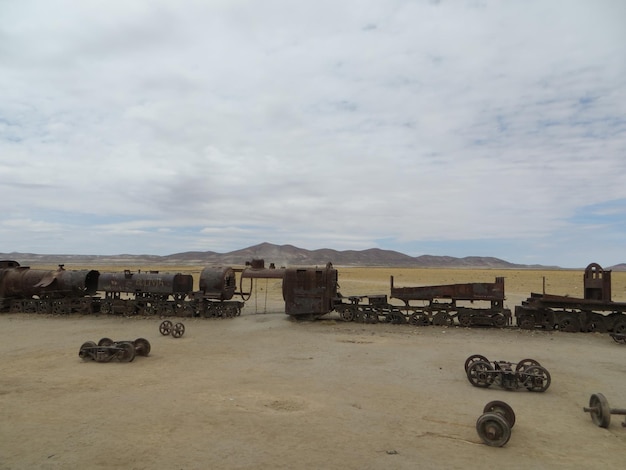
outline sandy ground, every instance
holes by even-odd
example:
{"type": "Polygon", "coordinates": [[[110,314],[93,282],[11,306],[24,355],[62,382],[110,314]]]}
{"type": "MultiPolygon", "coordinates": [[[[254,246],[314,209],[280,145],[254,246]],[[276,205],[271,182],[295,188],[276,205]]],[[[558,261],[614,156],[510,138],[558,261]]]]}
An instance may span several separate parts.
{"type": "Polygon", "coordinates": [[[306,323],[294,323],[276,307],[255,315],[253,306],[246,306],[241,317],[227,320],[184,319],[186,334],[180,339],[158,334],[159,319],[100,317],[51,317],[23,314],[0,315],[0,469],[122,468],[137,469],[262,469],[569,468],[624,468],[626,452],[626,429],[620,425],[624,417],[614,416],[608,429],[597,428],[582,410],[592,393],[603,392],[613,408],[626,407],[626,346],[615,343],[608,335],[434,327],[416,328],[405,325],[367,325],[329,320],[306,323]],[[552,385],[546,393],[474,388],[464,375],[464,359],[477,352],[493,360],[536,359],[552,373],[552,385]],[[151,354],[128,363],[83,362],[77,355],[81,343],[106,336],[118,340],[146,337],[152,344],[151,354]],[[503,449],[483,445],[474,426],[486,402],[503,399],[514,408],[517,418],[509,443],[503,449]]]}

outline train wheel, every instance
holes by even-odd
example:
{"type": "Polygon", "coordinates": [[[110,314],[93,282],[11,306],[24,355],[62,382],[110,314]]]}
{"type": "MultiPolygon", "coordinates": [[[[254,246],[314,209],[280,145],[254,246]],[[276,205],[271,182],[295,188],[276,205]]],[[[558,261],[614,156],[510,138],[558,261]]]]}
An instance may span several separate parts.
{"type": "Polygon", "coordinates": [[[539,362],[533,359],[523,359],[517,363],[517,365],[515,369],[515,372],[520,373],[525,371],[528,367],[533,366],[539,366],[540,364],[539,362]]]}
{"type": "Polygon", "coordinates": [[[464,310],[460,310],[457,315],[457,318],[460,325],[464,327],[468,327],[471,326],[472,319],[471,317],[471,313],[464,310]]]}
{"type": "Polygon", "coordinates": [[[443,311],[436,313],[433,319],[433,325],[442,326],[451,326],[454,324],[454,320],[452,316],[448,313],[443,311]]]}
{"type": "Polygon", "coordinates": [[[175,338],[179,338],[183,336],[185,332],[185,327],[183,323],[176,323],[172,329],[171,331],[171,335],[175,338]]]}
{"type": "Polygon", "coordinates": [[[91,341],[89,341],[82,344],[79,351],[79,357],[84,360],[94,359],[93,358],[91,354],[91,348],[93,348],[97,346],[95,342],[91,341]]]}
{"type": "Polygon", "coordinates": [[[404,315],[398,312],[389,312],[385,317],[385,322],[395,324],[405,324],[406,322],[404,315]]]}
{"type": "Polygon", "coordinates": [[[117,353],[117,358],[119,362],[131,362],[134,360],[136,353],[135,348],[133,344],[129,342],[123,342],[117,346],[121,349],[117,353]]]}
{"type": "Polygon", "coordinates": [[[514,412],[510,405],[505,402],[501,401],[493,401],[486,404],[483,410],[483,413],[495,413],[503,416],[511,428],[513,428],[516,420],[516,417],[514,412]]]}
{"type": "Polygon", "coordinates": [[[468,379],[473,386],[482,388],[486,388],[490,386],[494,381],[495,377],[492,372],[493,372],[493,368],[491,364],[487,362],[483,361],[477,361],[470,365],[467,370],[467,375],[468,379]]]}
{"type": "Polygon", "coordinates": [[[551,378],[549,372],[544,368],[540,366],[529,366],[521,375],[524,376],[523,381],[526,387],[529,391],[536,392],[545,392],[549,387],[551,383],[551,378]]]}
{"type": "Polygon", "coordinates": [[[618,320],[614,325],[613,328],[613,332],[615,333],[622,334],[626,334],[626,321],[622,320],[618,320]]]}
{"type": "Polygon", "coordinates": [[[504,328],[506,325],[506,319],[504,315],[500,314],[496,314],[492,317],[494,325],[494,326],[498,328],[504,328]]]}
{"type": "Polygon", "coordinates": [[[379,322],[379,316],[377,312],[364,312],[364,319],[365,323],[374,324],[379,322]]]}
{"type": "Polygon", "coordinates": [[[339,315],[340,315],[340,319],[346,322],[350,322],[354,320],[354,312],[352,308],[348,307],[343,309],[342,309],[339,315]]]}
{"type": "Polygon", "coordinates": [[[111,346],[114,344],[114,341],[109,338],[105,337],[103,338],[101,338],[98,343],[98,346],[102,346],[106,347],[111,346]]]}
{"type": "Polygon", "coordinates": [[[534,329],[535,325],[535,319],[534,315],[530,314],[523,314],[517,317],[517,325],[522,329],[530,330],[534,329]]]}
{"type": "Polygon", "coordinates": [[[481,361],[484,362],[489,363],[489,361],[485,356],[477,354],[476,354],[467,358],[465,362],[465,367],[466,374],[468,369],[473,363],[481,361]]]}
{"type": "Polygon", "coordinates": [[[134,342],[135,349],[137,354],[141,356],[148,356],[150,352],[151,348],[149,341],[143,338],[137,338],[134,342]]]}
{"type": "Polygon", "coordinates": [[[572,314],[564,314],[558,322],[558,330],[566,332],[580,332],[581,328],[580,320],[576,316],[572,314]]]}
{"type": "Polygon", "coordinates": [[[603,315],[592,313],[588,313],[588,320],[585,326],[585,331],[591,332],[606,333],[608,330],[607,324],[603,315]]]}
{"type": "Polygon", "coordinates": [[[485,413],[478,418],[476,425],[477,432],[485,444],[490,446],[501,447],[505,445],[509,441],[511,434],[511,427],[504,417],[496,413],[485,413]]]}
{"type": "Polygon", "coordinates": [[[168,320],[164,320],[161,324],[160,323],[159,330],[162,335],[169,335],[172,329],[172,322],[168,320]]]}
{"type": "Polygon", "coordinates": [[[214,308],[213,307],[212,303],[208,302],[204,302],[200,308],[200,313],[203,317],[208,318],[215,316],[214,308]]]}
{"type": "Polygon", "coordinates": [[[426,326],[430,325],[430,321],[427,315],[423,313],[417,312],[412,314],[409,318],[409,322],[411,325],[418,326],[426,326]]]}
{"type": "Polygon", "coordinates": [[[66,306],[62,300],[58,300],[60,301],[54,301],[53,304],[52,310],[52,314],[57,315],[61,315],[66,313],[66,306]]]}
{"type": "Polygon", "coordinates": [[[605,428],[609,428],[610,422],[611,414],[609,405],[607,400],[602,393],[599,393],[591,395],[589,403],[589,407],[592,411],[590,412],[592,420],[597,426],[605,428]]]}
{"type": "Polygon", "coordinates": [[[110,314],[113,312],[113,308],[111,302],[103,302],[101,305],[101,313],[106,314],[110,314]]]}

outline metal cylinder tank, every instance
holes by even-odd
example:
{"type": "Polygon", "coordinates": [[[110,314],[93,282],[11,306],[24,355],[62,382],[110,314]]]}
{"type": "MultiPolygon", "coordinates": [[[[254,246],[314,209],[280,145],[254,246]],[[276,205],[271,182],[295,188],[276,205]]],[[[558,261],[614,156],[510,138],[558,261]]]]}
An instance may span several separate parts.
{"type": "Polygon", "coordinates": [[[128,293],[144,293],[164,295],[183,294],[187,294],[193,291],[193,276],[179,273],[175,274],[171,274],[155,272],[141,272],[133,273],[128,270],[122,273],[101,273],[99,277],[98,286],[98,291],[128,293]]]}
{"type": "Polygon", "coordinates": [[[237,285],[235,271],[230,267],[225,267],[220,266],[216,267],[207,267],[202,270],[199,283],[199,288],[205,297],[224,301],[232,299],[237,285]]]}
{"type": "MultiPolygon", "coordinates": [[[[65,270],[62,264],[57,270],[36,270],[14,263],[18,266],[2,268],[2,274],[0,280],[0,296],[4,298],[30,298],[34,296],[61,297],[90,295],[96,293],[99,274],[96,270],[65,270]]],[[[2,266],[7,265],[3,261],[2,266]]]]}

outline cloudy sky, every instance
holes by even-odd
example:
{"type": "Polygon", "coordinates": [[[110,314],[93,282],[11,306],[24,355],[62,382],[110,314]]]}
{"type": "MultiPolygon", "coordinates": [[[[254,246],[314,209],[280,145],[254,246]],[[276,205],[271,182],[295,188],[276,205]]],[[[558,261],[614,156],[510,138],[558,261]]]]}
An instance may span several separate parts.
{"type": "Polygon", "coordinates": [[[411,255],[494,256],[513,262],[582,267],[593,261],[608,266],[626,261],[626,3],[621,0],[426,1],[414,0],[199,0],[195,1],[93,0],[0,0],[0,179],[1,191],[0,252],[30,252],[46,254],[169,254],[187,251],[229,252],[263,242],[289,244],[308,249],[392,249],[411,255]]]}

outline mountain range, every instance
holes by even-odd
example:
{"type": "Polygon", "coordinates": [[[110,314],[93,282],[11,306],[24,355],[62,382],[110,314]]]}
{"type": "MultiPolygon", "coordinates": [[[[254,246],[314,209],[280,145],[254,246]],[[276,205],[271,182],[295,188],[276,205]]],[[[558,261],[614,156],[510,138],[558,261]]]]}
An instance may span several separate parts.
{"type": "MultiPolygon", "coordinates": [[[[227,253],[220,253],[209,251],[196,251],[177,253],[163,256],[122,254],[118,255],[62,255],[23,253],[0,253],[1,259],[11,259],[17,261],[22,265],[60,264],[73,265],[124,265],[129,266],[144,265],[242,265],[253,259],[264,259],[267,265],[272,262],[277,266],[319,266],[331,262],[336,266],[406,267],[425,268],[524,269],[561,269],[557,266],[516,264],[494,257],[471,256],[460,258],[448,256],[423,255],[414,257],[395,251],[375,248],[364,250],[351,250],[339,251],[331,249],[308,250],[289,245],[277,245],[269,243],[263,243],[227,253]]],[[[607,268],[618,271],[626,271],[626,262],[607,268]]]]}

